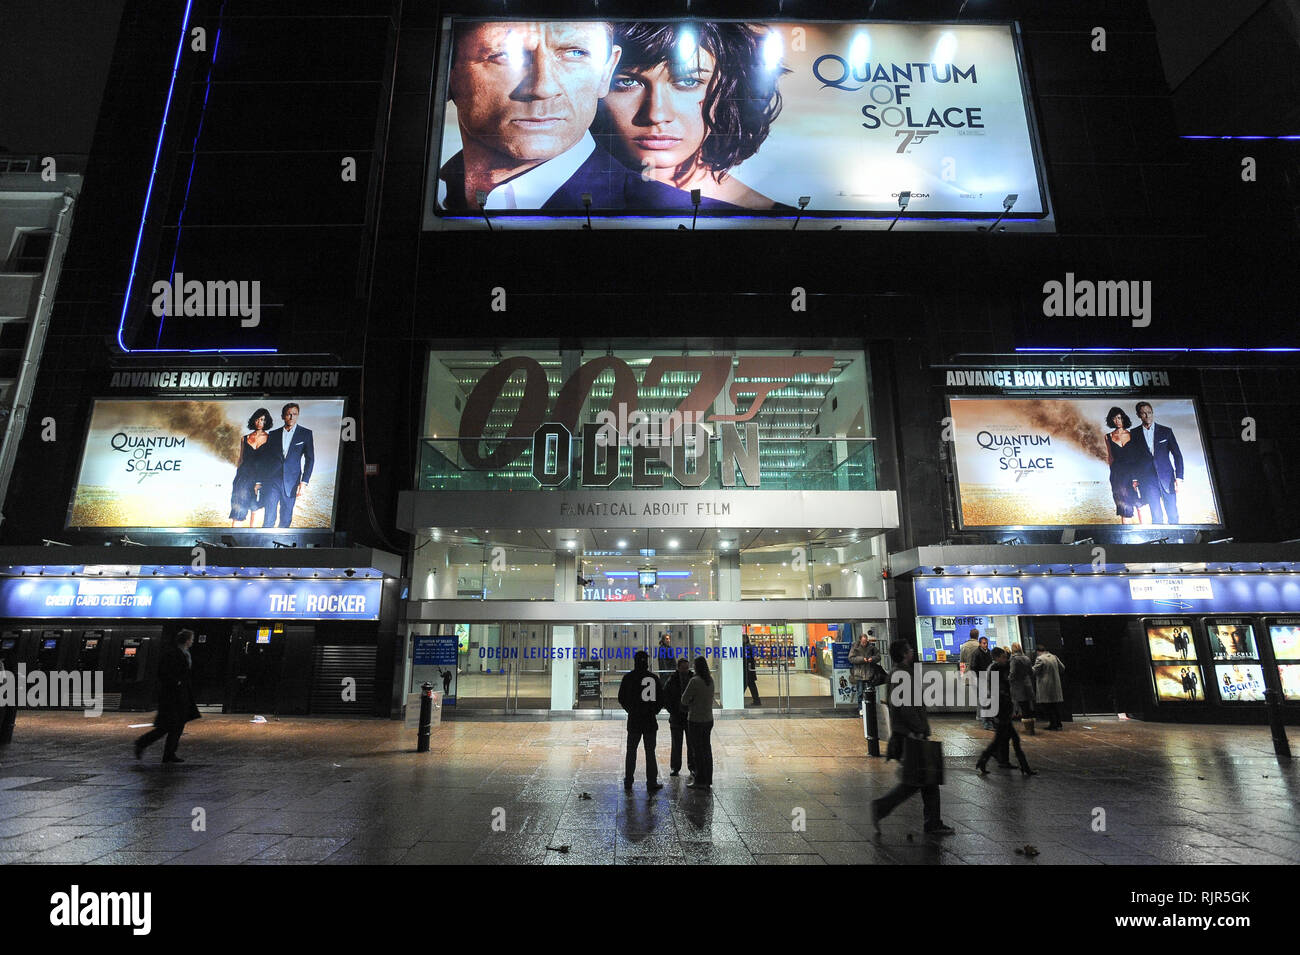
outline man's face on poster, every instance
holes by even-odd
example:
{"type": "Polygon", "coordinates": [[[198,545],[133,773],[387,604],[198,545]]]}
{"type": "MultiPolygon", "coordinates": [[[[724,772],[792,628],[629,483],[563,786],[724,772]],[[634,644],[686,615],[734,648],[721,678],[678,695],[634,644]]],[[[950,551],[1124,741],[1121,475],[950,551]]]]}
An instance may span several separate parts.
{"type": "Polygon", "coordinates": [[[496,22],[475,24],[458,33],[450,77],[450,97],[456,105],[462,137],[515,162],[544,161],[556,157],[576,144],[592,124],[599,99],[608,94],[610,79],[622,50],[610,42],[610,31],[604,22],[496,22]]]}
{"type": "Polygon", "coordinates": [[[282,411],[282,418],[285,429],[291,429],[296,426],[299,415],[299,408],[296,406],[290,406],[282,411]]]}
{"type": "Polygon", "coordinates": [[[1144,427],[1150,428],[1153,424],[1154,416],[1153,408],[1149,405],[1142,405],[1137,409],[1139,417],[1144,427]]]}

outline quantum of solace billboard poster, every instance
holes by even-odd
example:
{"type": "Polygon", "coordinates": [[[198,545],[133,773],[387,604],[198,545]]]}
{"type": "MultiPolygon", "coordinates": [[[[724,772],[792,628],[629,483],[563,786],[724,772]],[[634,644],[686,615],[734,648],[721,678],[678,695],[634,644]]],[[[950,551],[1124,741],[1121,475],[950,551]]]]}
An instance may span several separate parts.
{"type": "Polygon", "coordinates": [[[209,400],[96,400],[67,524],[76,528],[222,528],[331,529],[344,406],[343,399],[303,399],[283,396],[209,400]]]}
{"type": "Polygon", "coordinates": [[[1065,526],[1125,524],[1218,526],[1221,521],[1193,399],[1127,396],[1122,398],[949,399],[963,526],[1065,526]]]}
{"type": "Polygon", "coordinates": [[[962,24],[693,21],[514,21],[450,20],[448,66],[440,91],[441,129],[434,129],[425,226],[436,227],[436,216],[479,216],[479,193],[489,213],[583,214],[585,193],[594,212],[678,215],[691,212],[690,190],[701,190],[701,215],[793,214],[800,196],[810,196],[809,212],[894,216],[901,190],[912,193],[907,216],[988,217],[1002,213],[1005,196],[1017,194],[1012,216],[1044,216],[1049,211],[1039,178],[1014,29],[1010,24],[962,24]]]}

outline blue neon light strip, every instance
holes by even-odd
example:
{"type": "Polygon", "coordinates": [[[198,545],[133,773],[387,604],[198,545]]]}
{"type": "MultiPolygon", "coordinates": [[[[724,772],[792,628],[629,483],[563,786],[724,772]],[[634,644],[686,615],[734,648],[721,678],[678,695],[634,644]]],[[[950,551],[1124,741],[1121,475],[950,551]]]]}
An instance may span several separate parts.
{"type": "MultiPolygon", "coordinates": [[[[208,74],[206,80],[203,104],[191,151],[191,165],[188,176],[182,206],[178,218],[177,229],[169,275],[174,283],[176,266],[184,220],[188,205],[197,159],[197,148],[206,118],[206,111],[209,99],[213,74],[221,36],[221,20],[224,13],[225,3],[223,3],[218,15],[218,28],[213,47],[208,74]]],[[[160,344],[165,317],[160,317],[156,344],[160,344]]]]}
{"type": "Polygon", "coordinates": [[[1190,140],[1234,140],[1249,141],[1266,140],[1289,141],[1300,141],[1300,134],[1287,134],[1283,135],[1183,135],[1178,138],[1190,140]]]}
{"type": "Polygon", "coordinates": [[[156,143],[150,176],[136,240],[117,333],[117,345],[124,354],[155,353],[276,353],[276,348],[249,348],[227,349],[219,348],[197,349],[131,349],[124,342],[125,323],[135,279],[144,230],[151,204],[161,150],[169,116],[179,69],[179,63],[187,37],[193,0],[187,0],[182,22],[161,124],[156,143]]]}
{"type": "Polygon", "coordinates": [[[1271,347],[1085,347],[1072,348],[1067,347],[1017,347],[1014,351],[1026,353],[1068,354],[1076,352],[1118,354],[1139,352],[1144,353],[1289,353],[1300,352],[1300,347],[1291,346],[1271,347]]]}
{"type": "MultiPolygon", "coordinates": [[[[691,571],[662,571],[657,573],[657,577],[662,578],[687,578],[692,576],[691,571]]],[[[610,578],[633,578],[638,577],[638,573],[633,571],[613,571],[609,572],[603,572],[603,576],[610,578]]]]}

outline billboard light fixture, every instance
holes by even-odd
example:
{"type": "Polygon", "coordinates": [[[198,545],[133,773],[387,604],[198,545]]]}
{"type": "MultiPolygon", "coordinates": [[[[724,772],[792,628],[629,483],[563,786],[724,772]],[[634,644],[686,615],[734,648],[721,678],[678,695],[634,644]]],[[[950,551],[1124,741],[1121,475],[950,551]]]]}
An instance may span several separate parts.
{"type": "Polygon", "coordinates": [[[798,230],[797,229],[803,213],[811,201],[811,196],[799,196],[797,202],[799,211],[796,216],[792,227],[792,231],[798,230]]]}
{"type": "Polygon", "coordinates": [[[902,214],[907,208],[910,202],[911,196],[910,190],[903,190],[898,195],[898,199],[899,211],[892,221],[886,231],[891,231],[900,219],[902,214]]]}
{"type": "Polygon", "coordinates": [[[701,190],[697,188],[689,191],[693,209],[692,221],[689,230],[685,224],[678,224],[679,231],[695,231],[701,198],[701,190]]]}
{"type": "Polygon", "coordinates": [[[475,195],[475,199],[482,217],[487,225],[490,232],[494,231],[487,212],[486,203],[488,196],[488,192],[481,190],[476,190],[475,195]]]}
{"type": "Polygon", "coordinates": [[[591,211],[592,197],[591,193],[582,193],[581,198],[586,216],[586,224],[582,227],[586,230],[592,230],[591,217],[591,211]]]}
{"type": "Polygon", "coordinates": [[[1014,193],[1006,195],[1003,201],[1003,210],[989,227],[979,226],[977,231],[991,233],[996,231],[1006,232],[1005,226],[997,229],[998,225],[1013,208],[1020,195],[1014,193]]]}

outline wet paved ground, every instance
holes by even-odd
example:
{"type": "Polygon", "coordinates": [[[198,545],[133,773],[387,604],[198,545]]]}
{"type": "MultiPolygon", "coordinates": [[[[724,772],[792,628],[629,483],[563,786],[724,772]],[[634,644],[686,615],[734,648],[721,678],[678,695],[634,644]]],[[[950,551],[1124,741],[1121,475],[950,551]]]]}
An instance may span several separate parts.
{"type": "MultiPolygon", "coordinates": [[[[1101,863],[1300,863],[1300,767],[1279,768],[1264,727],[1181,726],[1104,721],[1068,724],[1064,731],[1025,738],[1037,778],[996,769],[983,779],[972,770],[975,756],[991,736],[968,718],[934,719],[948,761],[942,815],[959,833],[942,839],[921,834],[919,797],[902,805],[873,838],[867,802],[894,784],[897,764],[867,758],[858,719],[734,719],[715,723],[715,786],[711,795],[686,789],[680,776],[649,797],[642,777],[631,795],[621,788],[623,724],[615,721],[453,722],[435,728],[431,754],[414,754],[414,732],[391,722],[287,719],[252,725],[245,716],[204,716],[183,739],[184,765],[161,766],[161,743],[136,763],[129,745],[147,716],[115,713],[93,721],[72,713],[21,713],[15,742],[0,750],[0,863],[778,863],[1096,864],[1101,863]],[[206,831],[192,829],[195,809],[205,812],[206,831]],[[1096,810],[1105,812],[1105,831],[1093,831],[1096,810]]],[[[659,733],[659,763],[667,773],[667,726],[659,733]]]]}

